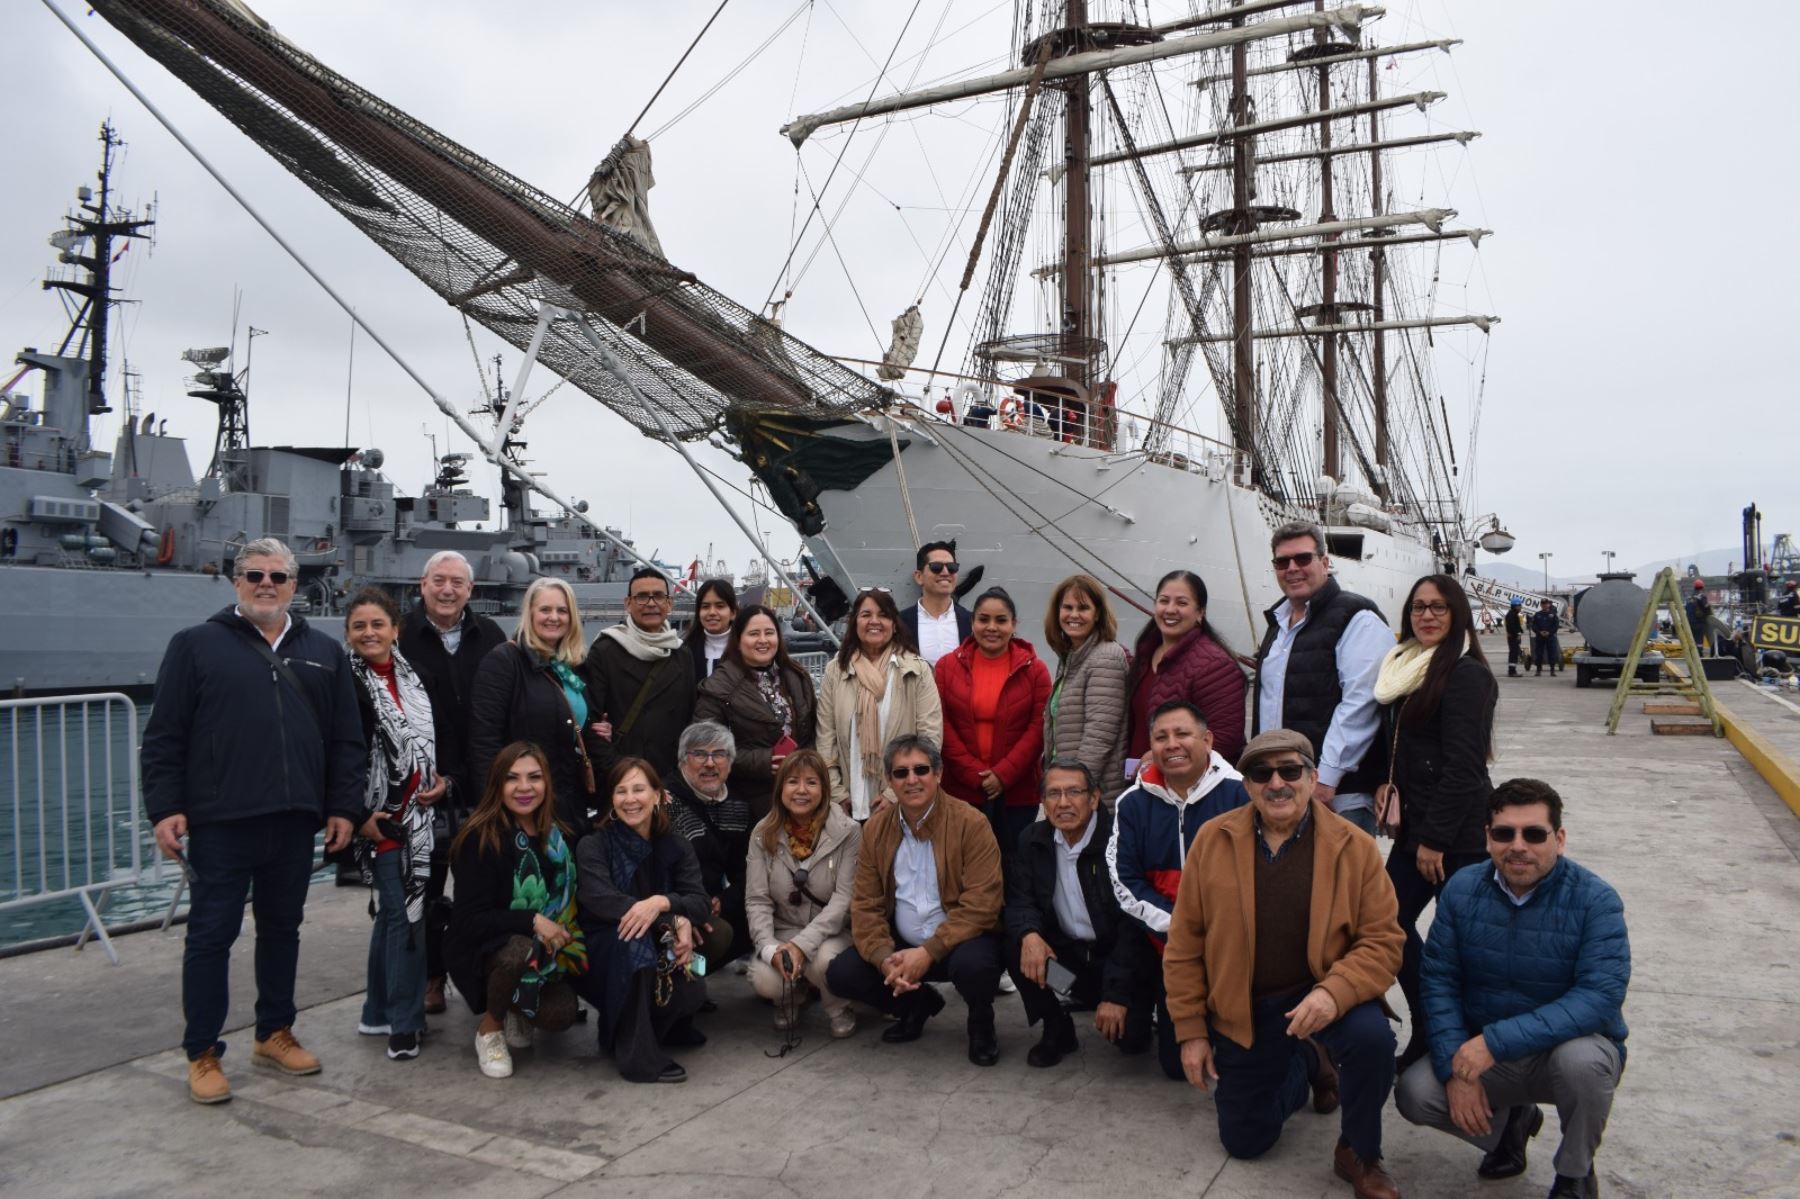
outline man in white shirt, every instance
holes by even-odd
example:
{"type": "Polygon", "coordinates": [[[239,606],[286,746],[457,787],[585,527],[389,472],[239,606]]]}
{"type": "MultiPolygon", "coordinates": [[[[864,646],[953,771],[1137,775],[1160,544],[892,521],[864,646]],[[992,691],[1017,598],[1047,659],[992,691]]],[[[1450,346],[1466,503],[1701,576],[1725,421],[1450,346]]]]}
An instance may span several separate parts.
{"type": "Polygon", "coordinates": [[[921,592],[920,601],[902,612],[901,619],[923,659],[934,667],[939,659],[954,651],[971,634],[972,613],[954,600],[960,570],[954,541],[928,542],[918,549],[913,577],[921,592]]]}

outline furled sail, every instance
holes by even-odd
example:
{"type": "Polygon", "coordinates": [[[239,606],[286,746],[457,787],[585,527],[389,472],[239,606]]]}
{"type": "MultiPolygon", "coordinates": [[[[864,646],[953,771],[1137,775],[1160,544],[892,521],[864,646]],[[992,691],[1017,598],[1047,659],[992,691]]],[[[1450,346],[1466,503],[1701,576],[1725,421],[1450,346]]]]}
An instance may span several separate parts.
{"type": "Polygon", "coordinates": [[[538,359],[651,436],[662,427],[625,384],[602,369],[576,322],[591,324],[675,436],[694,440],[723,425],[727,414],[786,413],[824,418],[887,404],[892,393],[757,318],[755,314],[678,269],[635,238],[585,215],[528,185],[340,76],[282,38],[237,0],[90,0],[93,9],[205,99],[359,229],[459,310],[522,350],[531,341],[543,303],[565,310],[546,330],[538,359]]]}

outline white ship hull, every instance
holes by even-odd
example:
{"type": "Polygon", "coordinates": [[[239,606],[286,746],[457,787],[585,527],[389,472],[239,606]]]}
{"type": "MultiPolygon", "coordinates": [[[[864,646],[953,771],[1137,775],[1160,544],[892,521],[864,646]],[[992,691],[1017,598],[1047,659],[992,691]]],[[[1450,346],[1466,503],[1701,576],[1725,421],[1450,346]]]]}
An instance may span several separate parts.
{"type": "MultiPolygon", "coordinates": [[[[902,607],[917,598],[913,580],[914,542],[906,512],[909,502],[921,542],[955,539],[964,570],[985,566],[981,587],[1004,585],[1019,607],[1022,637],[1040,641],[1044,611],[1058,581],[1084,570],[1149,609],[1156,580],[1173,569],[1193,569],[1208,585],[1208,617],[1234,650],[1247,654],[1259,643],[1265,621],[1260,613],[1279,598],[1269,560],[1269,536],[1281,523],[1308,515],[1288,511],[1261,493],[1228,480],[1224,459],[1181,466],[1149,461],[1141,453],[1111,454],[1033,436],[938,423],[898,422],[895,432],[906,445],[897,468],[891,459],[852,491],[824,491],[816,498],[827,527],[807,541],[821,566],[851,595],[860,587],[889,587],[902,607]]],[[[1344,588],[1374,600],[1394,626],[1413,581],[1440,568],[1425,536],[1400,526],[1393,533],[1346,527],[1342,533],[1361,542],[1361,559],[1334,554],[1333,571],[1344,588]]],[[[846,440],[887,440],[886,425],[853,424],[832,428],[828,435],[846,440]]],[[[1136,636],[1144,616],[1114,596],[1124,641],[1136,636]]]]}

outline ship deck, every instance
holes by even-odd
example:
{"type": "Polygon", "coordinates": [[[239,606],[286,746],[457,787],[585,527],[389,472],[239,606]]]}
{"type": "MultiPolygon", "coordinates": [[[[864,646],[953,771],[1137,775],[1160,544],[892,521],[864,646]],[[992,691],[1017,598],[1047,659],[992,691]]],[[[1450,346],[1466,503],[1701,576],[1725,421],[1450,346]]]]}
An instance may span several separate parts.
{"type": "MultiPolygon", "coordinates": [[[[236,1098],[221,1108],[189,1103],[178,1042],[180,936],[145,933],[120,939],[121,967],[96,952],[50,951],[0,962],[0,1193],[37,1196],[176,1193],[203,1195],[801,1196],[1046,1193],[1245,1197],[1349,1194],[1329,1169],[1337,1121],[1302,1111],[1262,1161],[1228,1161],[1219,1146],[1210,1098],[1162,1079],[1150,1057],[1122,1058],[1086,1031],[1082,1050],[1051,1071],[1026,1067],[1029,1034],[1015,999],[1000,999],[1001,1064],[987,1071],[967,1064],[955,1002],[916,1045],[884,1046],[868,1017],[853,1039],[832,1042],[812,1009],[798,1050],[778,1059],[766,1009],[735,974],[716,979],[708,1046],[681,1056],[691,1075],[685,1086],[632,1086],[599,1059],[586,1024],[521,1054],[511,1081],[483,1080],[469,1048],[475,1020],[454,997],[418,1061],[387,1062],[380,1041],[355,1034],[367,931],[363,891],[317,890],[302,945],[300,1037],[325,1060],[323,1074],[299,1080],[250,1069],[251,938],[237,945],[228,1067],[236,1098]]],[[[1532,678],[1503,680],[1497,779],[1522,774],[1550,779],[1568,800],[1569,851],[1623,893],[1635,951],[1628,1010],[1630,1058],[1598,1163],[1603,1193],[1628,1196],[1790,1194],[1800,1173],[1800,1039],[1800,821],[1724,740],[1653,737],[1635,701],[1615,738],[1603,732],[1610,691],[1532,678]]],[[[1449,1137],[1409,1126],[1390,1108],[1385,1123],[1388,1166],[1409,1197],[1475,1194],[1477,1153],[1449,1137]]],[[[1478,1186],[1485,1197],[1543,1195],[1551,1181],[1557,1123],[1548,1120],[1525,1178],[1478,1186]]],[[[1736,709],[1759,706],[1725,689],[1736,709]]]]}

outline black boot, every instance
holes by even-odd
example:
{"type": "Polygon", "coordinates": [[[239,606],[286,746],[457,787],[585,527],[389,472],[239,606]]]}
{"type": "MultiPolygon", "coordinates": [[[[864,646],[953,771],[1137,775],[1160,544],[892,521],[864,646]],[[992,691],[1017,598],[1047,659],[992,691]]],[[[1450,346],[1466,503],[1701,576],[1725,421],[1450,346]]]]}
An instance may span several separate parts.
{"type": "Polygon", "coordinates": [[[881,1039],[888,1043],[902,1043],[918,1040],[927,1021],[943,1009],[946,1003],[933,987],[922,985],[915,997],[883,1033],[881,1039]]]}
{"type": "Polygon", "coordinates": [[[1477,1170],[1478,1176],[1486,1180],[1496,1180],[1514,1177],[1525,1172],[1527,1165],[1527,1147],[1529,1140],[1537,1135],[1543,1126],[1544,1118],[1541,1108],[1534,1104],[1514,1107],[1509,1110],[1501,1138],[1494,1148],[1484,1156],[1477,1170]]]}
{"type": "Polygon", "coordinates": [[[998,1063],[999,1049],[991,1006],[983,1013],[971,1012],[968,1021],[968,1060],[977,1066],[989,1067],[998,1063]]]}
{"type": "Polygon", "coordinates": [[[1040,1042],[1028,1051],[1027,1062],[1030,1067],[1044,1068],[1055,1066],[1066,1055],[1079,1049],[1079,1041],[1072,1019],[1063,1013],[1059,1019],[1046,1019],[1040,1042]]]}
{"type": "Polygon", "coordinates": [[[1549,1199],[1597,1199],[1599,1192],[1597,1177],[1591,1167],[1589,1173],[1583,1178],[1572,1178],[1558,1174],[1549,1193],[1549,1199]]]}

